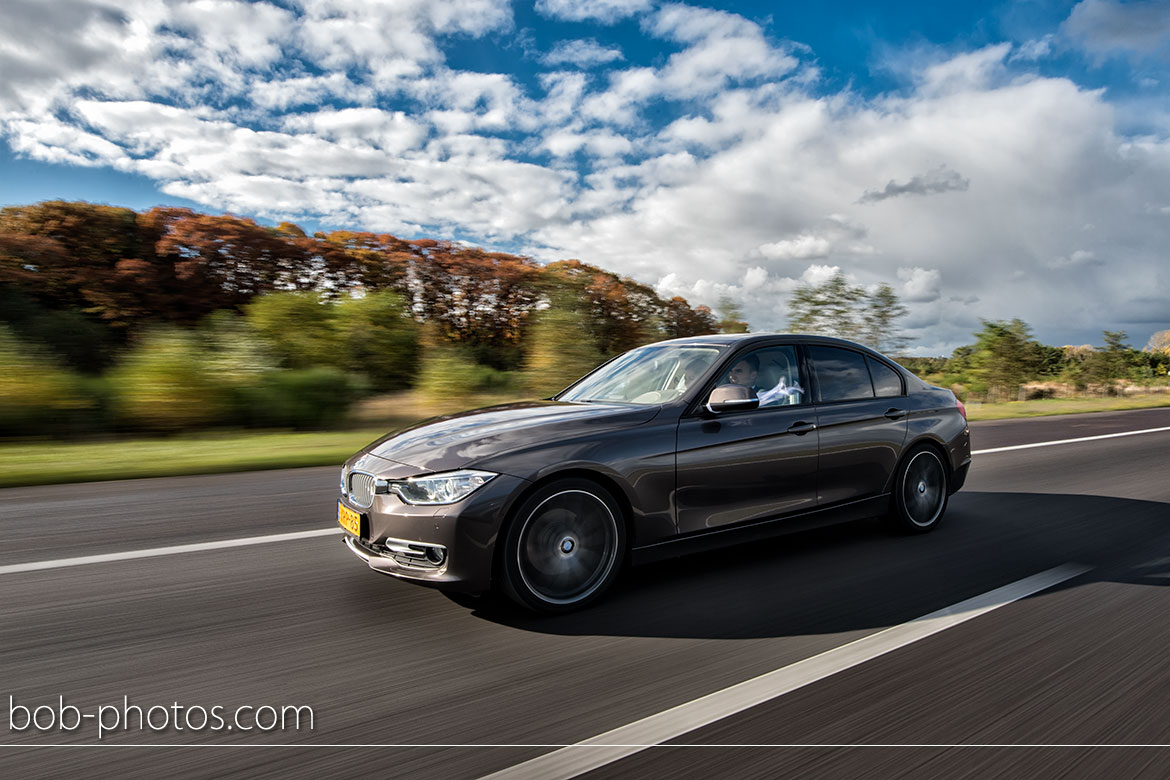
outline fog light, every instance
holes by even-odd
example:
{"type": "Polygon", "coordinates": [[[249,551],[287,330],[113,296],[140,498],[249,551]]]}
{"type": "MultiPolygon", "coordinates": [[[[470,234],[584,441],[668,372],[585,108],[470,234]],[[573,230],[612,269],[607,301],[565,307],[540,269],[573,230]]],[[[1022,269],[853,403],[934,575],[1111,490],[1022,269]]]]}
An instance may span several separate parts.
{"type": "Polygon", "coordinates": [[[426,559],[437,566],[443,563],[446,557],[446,553],[444,549],[437,547],[428,546],[426,549],[426,559]]]}

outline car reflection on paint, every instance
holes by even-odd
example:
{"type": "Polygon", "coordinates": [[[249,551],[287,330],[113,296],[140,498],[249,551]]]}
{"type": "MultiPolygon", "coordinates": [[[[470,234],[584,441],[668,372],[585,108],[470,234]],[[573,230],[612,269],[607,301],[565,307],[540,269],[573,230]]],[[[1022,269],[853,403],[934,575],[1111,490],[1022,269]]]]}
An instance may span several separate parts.
{"type": "Polygon", "coordinates": [[[950,391],[928,385],[879,353],[848,341],[810,336],[739,334],[680,339],[648,345],[617,356],[548,400],[500,405],[431,420],[380,439],[348,459],[342,470],[337,511],[347,547],[377,572],[443,589],[473,593],[498,590],[533,611],[558,612],[580,608],[603,596],[625,566],[825,524],[883,515],[894,530],[921,534],[939,525],[949,497],[963,485],[971,461],[966,412],[950,391]]]}

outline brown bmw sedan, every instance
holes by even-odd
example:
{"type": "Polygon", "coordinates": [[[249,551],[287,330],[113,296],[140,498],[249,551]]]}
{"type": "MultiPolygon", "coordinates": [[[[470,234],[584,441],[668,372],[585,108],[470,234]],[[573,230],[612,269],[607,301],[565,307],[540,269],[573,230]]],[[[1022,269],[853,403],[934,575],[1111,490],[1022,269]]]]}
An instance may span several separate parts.
{"type": "Polygon", "coordinates": [[[965,409],[950,391],[928,385],[882,355],[849,341],[811,336],[744,334],[679,339],[643,346],[608,361],[549,400],[496,406],[427,421],[371,444],[344,463],[337,513],[347,547],[376,571],[410,581],[468,593],[499,589],[527,608],[549,612],[574,610],[599,599],[626,565],[843,521],[883,515],[896,530],[922,534],[938,525],[951,495],[963,485],[971,460],[965,409]]]}

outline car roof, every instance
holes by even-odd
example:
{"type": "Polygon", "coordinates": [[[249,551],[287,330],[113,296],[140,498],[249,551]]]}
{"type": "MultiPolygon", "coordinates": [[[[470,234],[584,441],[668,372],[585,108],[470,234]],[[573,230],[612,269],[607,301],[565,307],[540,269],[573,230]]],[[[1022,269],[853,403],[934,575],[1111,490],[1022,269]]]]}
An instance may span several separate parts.
{"type": "Polygon", "coordinates": [[[768,332],[764,333],[752,333],[714,334],[679,338],[657,343],[729,345],[742,345],[760,342],[769,342],[779,339],[789,339],[811,344],[819,344],[849,347],[879,354],[870,348],[858,343],[839,338],[807,334],[800,334],[768,332]]]}

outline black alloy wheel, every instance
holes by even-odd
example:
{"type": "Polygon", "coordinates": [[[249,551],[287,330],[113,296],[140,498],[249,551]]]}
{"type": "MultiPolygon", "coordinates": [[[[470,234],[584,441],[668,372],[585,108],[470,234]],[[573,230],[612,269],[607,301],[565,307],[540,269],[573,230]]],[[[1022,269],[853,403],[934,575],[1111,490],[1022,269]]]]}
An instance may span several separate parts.
{"type": "Polygon", "coordinates": [[[940,456],[933,448],[922,446],[911,451],[899,467],[894,486],[894,490],[889,517],[890,524],[895,530],[911,533],[926,533],[938,525],[945,511],[948,501],[948,471],[940,456]]]}
{"type": "Polygon", "coordinates": [[[618,504],[609,491],[588,479],[560,479],[543,487],[525,500],[514,514],[504,535],[501,564],[502,582],[505,592],[520,605],[540,612],[557,613],[579,609],[600,598],[617,577],[625,554],[626,542],[625,522],[618,504]]]}

